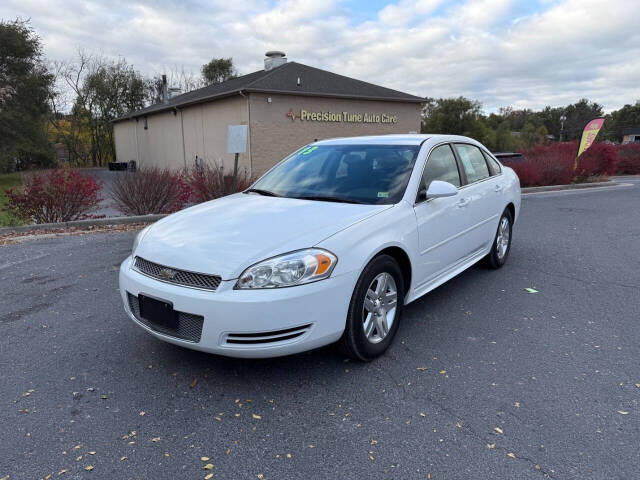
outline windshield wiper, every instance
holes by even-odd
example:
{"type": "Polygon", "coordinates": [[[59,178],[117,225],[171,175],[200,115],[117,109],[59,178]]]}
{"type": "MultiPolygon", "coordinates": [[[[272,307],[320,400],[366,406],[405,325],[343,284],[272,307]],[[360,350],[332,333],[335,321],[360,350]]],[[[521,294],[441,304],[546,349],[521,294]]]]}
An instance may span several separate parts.
{"type": "Polygon", "coordinates": [[[253,188],[252,188],[245,190],[244,193],[256,193],[264,196],[279,197],[280,195],[268,190],[259,189],[253,188]]]}
{"type": "Polygon", "coordinates": [[[361,201],[339,197],[331,196],[298,196],[300,197],[293,197],[297,199],[308,200],[322,201],[333,202],[343,203],[358,204],[364,204],[366,203],[361,201]]]}

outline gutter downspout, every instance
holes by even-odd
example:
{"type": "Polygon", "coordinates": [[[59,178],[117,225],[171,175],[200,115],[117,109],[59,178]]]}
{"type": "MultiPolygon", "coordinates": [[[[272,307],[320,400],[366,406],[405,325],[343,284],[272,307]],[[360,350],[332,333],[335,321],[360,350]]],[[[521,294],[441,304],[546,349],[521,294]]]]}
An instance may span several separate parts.
{"type": "Polygon", "coordinates": [[[137,118],[134,118],[135,123],[134,126],[135,131],[136,151],[136,168],[140,168],[140,163],[139,159],[140,155],[139,154],[139,148],[138,133],[137,128],[138,122],[137,118]]]}
{"type": "Polygon", "coordinates": [[[176,109],[180,112],[181,120],[181,132],[182,140],[183,160],[184,167],[185,171],[187,169],[186,156],[185,141],[184,132],[183,111],[183,110],[176,107],[176,109]]]}
{"type": "Polygon", "coordinates": [[[250,99],[250,95],[245,95],[242,90],[238,90],[240,95],[247,100],[248,122],[248,140],[247,138],[248,143],[249,163],[249,177],[252,178],[252,160],[251,137],[251,118],[250,99]]]}

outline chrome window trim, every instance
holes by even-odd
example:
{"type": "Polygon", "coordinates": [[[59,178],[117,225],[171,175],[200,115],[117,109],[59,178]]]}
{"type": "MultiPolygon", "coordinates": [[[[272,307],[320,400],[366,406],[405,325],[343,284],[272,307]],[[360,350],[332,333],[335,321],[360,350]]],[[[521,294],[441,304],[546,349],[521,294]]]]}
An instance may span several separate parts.
{"type": "MultiPolygon", "coordinates": [[[[453,148],[451,140],[445,140],[432,146],[427,155],[424,163],[419,177],[418,188],[414,196],[414,201],[413,206],[424,204],[435,199],[432,198],[421,201],[417,201],[417,195],[420,190],[420,188],[426,167],[433,150],[441,146],[445,145],[449,145],[455,158],[456,154],[453,148]]],[[[462,172],[458,171],[460,178],[462,184],[462,178],[461,173],[462,172]]],[[[459,190],[465,185],[462,185],[456,188],[459,190]]],[[[458,162],[456,157],[456,165],[459,169],[458,162]]]]}

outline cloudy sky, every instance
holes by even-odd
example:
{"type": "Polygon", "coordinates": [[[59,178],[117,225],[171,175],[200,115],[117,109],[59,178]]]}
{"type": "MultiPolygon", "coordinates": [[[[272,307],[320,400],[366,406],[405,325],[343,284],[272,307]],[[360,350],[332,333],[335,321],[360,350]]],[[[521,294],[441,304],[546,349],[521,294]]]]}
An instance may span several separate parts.
{"type": "Polygon", "coordinates": [[[532,108],[563,105],[585,97],[604,105],[608,111],[640,99],[640,37],[638,0],[471,0],[463,1],[419,0],[241,0],[161,1],[113,0],[102,2],[94,0],[3,0],[0,12],[2,19],[29,18],[43,39],[45,54],[51,60],[69,59],[79,47],[109,56],[123,56],[145,75],[157,74],[176,67],[197,72],[201,64],[214,57],[232,57],[241,74],[261,69],[264,51],[271,49],[284,50],[292,60],[422,96],[441,97],[464,95],[481,101],[488,112],[507,105],[532,108]]]}

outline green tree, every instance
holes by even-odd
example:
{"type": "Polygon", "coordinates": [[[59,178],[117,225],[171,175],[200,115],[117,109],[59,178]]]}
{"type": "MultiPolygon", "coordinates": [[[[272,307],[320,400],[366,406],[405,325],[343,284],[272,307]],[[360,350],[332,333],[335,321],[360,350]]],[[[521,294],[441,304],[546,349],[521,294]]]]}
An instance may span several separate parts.
{"type": "Polygon", "coordinates": [[[92,165],[101,166],[115,159],[115,147],[113,139],[113,120],[129,112],[143,108],[148,97],[148,83],[124,58],[116,61],[89,55],[80,51],[76,59],[60,68],[60,75],[64,82],[66,88],[71,90],[74,96],[69,113],[65,115],[59,113],[53,117],[52,121],[69,149],[76,148],[78,153],[74,158],[79,161],[83,158],[81,154],[86,151],[92,165]]]}
{"type": "Polygon", "coordinates": [[[234,67],[232,58],[214,58],[210,61],[202,66],[201,71],[204,81],[206,85],[220,83],[237,76],[237,73],[234,67]]]}
{"type": "Polygon", "coordinates": [[[582,99],[574,104],[568,105],[564,110],[566,118],[564,133],[564,140],[572,140],[580,137],[584,128],[588,122],[595,118],[604,116],[602,106],[594,102],[591,102],[587,99],[582,99]]]}
{"type": "Polygon", "coordinates": [[[623,137],[622,133],[624,128],[629,127],[640,127],[640,100],[637,100],[634,105],[626,104],[619,110],[611,112],[611,114],[607,115],[601,136],[606,139],[618,142],[621,142],[623,137]]]}
{"type": "Polygon", "coordinates": [[[520,132],[520,138],[524,147],[527,148],[531,147],[537,143],[538,143],[538,138],[536,128],[534,124],[530,122],[526,122],[520,132]]]}
{"type": "Polygon", "coordinates": [[[426,98],[422,114],[422,131],[429,133],[439,133],[465,135],[471,135],[471,133],[479,129],[478,123],[482,117],[481,104],[477,101],[471,100],[464,97],[441,99],[426,98]]]}
{"type": "Polygon", "coordinates": [[[50,95],[53,77],[48,71],[42,57],[42,47],[40,38],[27,22],[18,19],[10,22],[0,21],[0,132],[0,171],[8,171],[35,166],[47,166],[53,162],[53,153],[47,137],[46,122],[48,111],[48,99],[50,95]]]}

